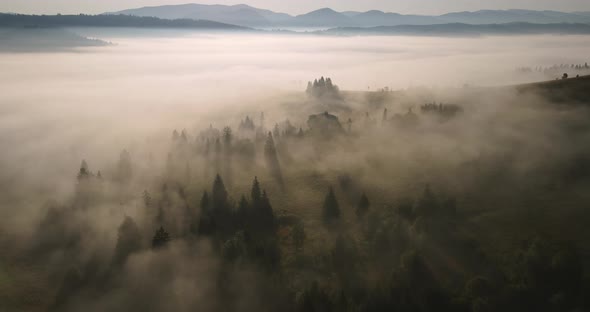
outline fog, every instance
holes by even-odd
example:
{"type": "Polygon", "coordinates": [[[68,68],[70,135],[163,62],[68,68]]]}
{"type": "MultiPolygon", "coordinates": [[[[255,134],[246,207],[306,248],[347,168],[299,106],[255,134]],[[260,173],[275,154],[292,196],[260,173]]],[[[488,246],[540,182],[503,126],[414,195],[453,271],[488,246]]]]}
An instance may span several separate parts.
{"type": "MultiPolygon", "coordinates": [[[[0,53],[0,233],[10,276],[26,287],[11,285],[0,296],[11,299],[9,309],[117,310],[144,309],[155,311],[215,311],[276,310],[317,294],[305,287],[313,281],[334,287],[330,299],[349,293],[352,279],[360,278],[372,287],[379,283],[374,275],[385,275],[379,256],[368,256],[372,241],[363,244],[364,223],[356,223],[354,209],[362,192],[370,198],[373,216],[396,223],[392,228],[408,230],[409,239],[385,256],[393,267],[407,268],[399,256],[413,249],[450,258],[463,268],[460,274],[440,262],[426,264],[449,290],[478,273],[500,283],[496,253],[511,251],[515,242],[540,232],[551,237],[566,222],[572,222],[561,238],[581,248],[575,238],[584,236],[582,207],[590,201],[581,190],[588,186],[587,167],[575,167],[588,159],[588,109],[574,98],[558,105],[534,91],[525,92],[510,85],[561,78],[538,72],[517,72],[520,67],[548,67],[558,64],[584,64],[590,54],[590,39],[586,36],[529,36],[462,38],[416,37],[338,37],[303,34],[252,34],[160,33],[154,36],[76,28],[80,34],[114,43],[110,46],[0,53]],[[255,175],[268,193],[276,218],[295,218],[306,227],[306,248],[300,259],[284,251],[292,246],[283,233],[292,227],[279,222],[276,231],[283,261],[279,270],[265,262],[262,269],[245,260],[229,272],[224,258],[228,242],[236,242],[240,234],[194,238],[188,221],[199,216],[199,200],[220,173],[235,211],[241,195],[249,193],[255,175]],[[405,200],[419,197],[425,187],[433,189],[442,202],[454,197],[460,217],[457,234],[435,238],[426,215],[389,218],[405,200]],[[343,236],[357,242],[364,267],[354,276],[341,273],[341,265],[324,260],[343,236]],[[111,264],[130,229],[119,225],[130,216],[141,234],[141,244],[120,267],[111,264]],[[321,225],[322,200],[331,185],[343,211],[336,229],[321,225]],[[326,112],[337,116],[344,131],[328,137],[310,126],[307,116],[326,112]],[[222,137],[206,131],[211,126],[221,132],[227,125],[234,132],[232,153],[222,140],[224,159],[210,160],[209,145],[222,137]],[[327,76],[338,86],[333,97],[305,93],[308,81],[327,76]],[[165,225],[173,240],[163,252],[148,247],[157,228],[165,225]],[[100,170],[106,184],[86,186],[81,177],[80,161],[85,160],[93,178],[100,170]],[[449,105],[450,115],[430,115],[423,105],[430,103],[449,105]],[[484,255],[471,256],[457,236],[475,240],[484,255]],[[275,129],[276,160],[269,159],[265,134],[275,129]],[[156,217],[157,207],[145,204],[144,189],[167,210],[165,217],[156,217]],[[515,225],[507,221],[530,215],[532,205],[540,209],[535,221],[515,225]],[[126,163],[124,150],[129,153],[134,174],[124,180],[121,167],[126,163]],[[555,216],[552,204],[540,204],[542,195],[555,205],[568,204],[564,215],[555,216]],[[256,135],[237,126],[248,116],[256,123],[256,135]],[[173,131],[185,129],[188,140],[181,144],[171,139],[173,131]],[[493,226],[501,226],[514,237],[497,236],[493,226]],[[237,143],[245,150],[252,144],[255,156],[238,151],[237,143]],[[17,300],[30,290],[37,298],[17,300]],[[301,134],[289,133],[286,120],[301,134]],[[43,255],[41,264],[30,258],[43,255]],[[75,243],[59,242],[65,237],[75,243]]],[[[584,307],[573,300],[562,307],[584,307]]],[[[504,301],[498,299],[494,306],[503,308],[504,301]]]]}

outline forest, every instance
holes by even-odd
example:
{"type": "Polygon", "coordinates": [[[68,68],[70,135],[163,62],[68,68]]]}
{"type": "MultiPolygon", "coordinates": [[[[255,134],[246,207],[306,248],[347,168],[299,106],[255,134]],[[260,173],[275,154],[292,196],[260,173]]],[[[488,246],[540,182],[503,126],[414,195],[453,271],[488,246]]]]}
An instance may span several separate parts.
{"type": "Polygon", "coordinates": [[[98,311],[587,311],[590,307],[590,246],[587,242],[590,198],[587,192],[590,181],[589,113],[587,100],[574,98],[558,104],[540,95],[535,88],[462,88],[436,92],[419,89],[399,91],[355,92],[342,90],[328,77],[308,82],[306,91],[288,95],[290,99],[273,108],[248,107],[202,121],[197,128],[181,122],[160,141],[146,140],[142,146],[122,147],[109,166],[98,167],[91,154],[71,165],[69,183],[73,191],[66,197],[47,201],[29,231],[0,231],[3,255],[0,277],[4,289],[0,298],[7,310],[98,311]]]}

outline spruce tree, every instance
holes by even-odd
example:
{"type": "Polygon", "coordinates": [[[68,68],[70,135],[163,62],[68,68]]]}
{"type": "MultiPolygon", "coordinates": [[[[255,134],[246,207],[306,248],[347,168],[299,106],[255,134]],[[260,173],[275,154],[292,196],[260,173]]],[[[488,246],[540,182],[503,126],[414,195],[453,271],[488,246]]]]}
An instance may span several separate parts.
{"type": "Polygon", "coordinates": [[[145,189],[142,196],[143,198],[144,206],[147,208],[151,207],[152,203],[152,198],[148,191],[146,190],[145,189]]]}
{"type": "Polygon", "coordinates": [[[197,233],[199,235],[212,235],[215,229],[215,225],[211,211],[211,202],[208,193],[205,191],[200,201],[200,205],[201,211],[199,220],[198,225],[196,229],[193,227],[192,231],[197,233]]]}
{"type": "Polygon", "coordinates": [[[228,199],[228,194],[221,176],[217,173],[212,189],[212,206],[213,210],[224,210],[226,207],[228,199]]]}
{"type": "Polygon", "coordinates": [[[266,163],[271,173],[275,179],[278,184],[282,187],[284,187],[281,169],[280,166],[274,141],[273,136],[271,132],[269,132],[265,145],[264,150],[265,157],[266,163]]]}
{"type": "Polygon", "coordinates": [[[253,206],[257,207],[258,204],[259,206],[261,199],[261,191],[259,183],[257,179],[257,177],[255,177],[252,185],[251,194],[251,198],[253,206]]]}
{"type": "Polygon", "coordinates": [[[237,214],[238,219],[238,223],[243,226],[248,224],[249,218],[250,217],[249,210],[249,204],[245,196],[243,195],[242,195],[239,202],[237,214]]]}
{"type": "Polygon", "coordinates": [[[142,238],[141,233],[137,225],[132,218],[127,216],[119,227],[118,230],[118,238],[113,258],[113,264],[123,264],[127,258],[130,254],[137,251],[141,249],[141,245],[142,238]]]}
{"type": "Polygon", "coordinates": [[[89,171],[87,162],[84,160],[82,160],[77,178],[78,178],[79,181],[86,179],[90,176],[90,171],[89,171]]]}
{"type": "Polygon", "coordinates": [[[331,223],[332,221],[336,221],[340,216],[340,208],[332,187],[330,187],[329,191],[325,199],[323,207],[323,219],[325,224],[331,223]]]}
{"type": "Polygon", "coordinates": [[[367,196],[363,193],[357,205],[356,212],[357,217],[360,218],[366,215],[367,212],[369,211],[370,203],[367,196]]]}

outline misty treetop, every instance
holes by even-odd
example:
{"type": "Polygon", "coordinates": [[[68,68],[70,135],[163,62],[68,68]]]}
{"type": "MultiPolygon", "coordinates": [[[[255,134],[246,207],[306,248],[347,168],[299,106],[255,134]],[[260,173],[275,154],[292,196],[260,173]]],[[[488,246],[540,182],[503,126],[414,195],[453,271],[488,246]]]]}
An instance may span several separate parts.
{"type": "Polygon", "coordinates": [[[339,90],[338,86],[334,85],[330,77],[324,78],[323,76],[319,79],[315,79],[313,82],[309,81],[307,85],[306,92],[309,96],[318,97],[339,97],[339,90]]]}

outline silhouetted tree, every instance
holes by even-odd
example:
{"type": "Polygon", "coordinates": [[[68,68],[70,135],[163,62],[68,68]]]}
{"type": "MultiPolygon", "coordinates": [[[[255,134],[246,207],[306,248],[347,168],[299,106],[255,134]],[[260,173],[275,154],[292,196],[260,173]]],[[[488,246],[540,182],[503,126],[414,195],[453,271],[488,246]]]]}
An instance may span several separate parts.
{"type": "Polygon", "coordinates": [[[232,176],[232,144],[233,136],[232,131],[230,127],[225,127],[223,130],[223,139],[224,161],[224,177],[227,183],[231,186],[232,176]]]}
{"type": "Polygon", "coordinates": [[[123,264],[127,258],[130,254],[137,251],[141,249],[142,243],[142,236],[140,231],[137,225],[132,218],[127,216],[123,222],[120,226],[118,230],[118,238],[113,258],[113,263],[117,265],[123,264]]]}
{"type": "Polygon", "coordinates": [[[250,217],[250,213],[249,204],[245,196],[243,195],[242,195],[239,202],[238,207],[237,213],[238,223],[242,226],[244,227],[248,222],[250,217]]]}
{"type": "Polygon", "coordinates": [[[216,232],[224,238],[231,234],[233,227],[233,221],[232,208],[230,205],[228,194],[221,176],[217,175],[213,184],[211,200],[211,214],[216,232]]]}
{"type": "Polygon", "coordinates": [[[358,218],[361,218],[366,215],[366,214],[369,210],[370,204],[368,198],[365,193],[363,193],[357,205],[356,210],[356,214],[358,218]]]}
{"type": "MultiPolygon", "coordinates": [[[[207,191],[205,191],[202,196],[200,202],[200,211],[201,209],[199,221],[196,231],[197,235],[212,235],[215,231],[215,224],[211,210],[211,202],[207,191]]],[[[194,226],[192,231],[195,232],[194,226]]]]}
{"type": "Polygon", "coordinates": [[[330,187],[329,191],[324,201],[323,208],[323,219],[325,224],[328,224],[339,219],[340,215],[340,208],[332,187],[330,187]]]}
{"type": "Polygon", "coordinates": [[[218,174],[215,179],[213,184],[212,191],[212,210],[226,209],[228,202],[228,194],[223,181],[220,175],[218,174]]]}
{"type": "Polygon", "coordinates": [[[184,128],[181,132],[180,139],[181,143],[185,144],[188,143],[188,137],[187,133],[185,129],[184,128]]]}
{"type": "Polygon", "coordinates": [[[266,191],[263,190],[260,205],[259,212],[257,212],[257,216],[263,232],[269,234],[273,233],[275,229],[275,220],[273,210],[268,197],[266,191]]]}
{"type": "Polygon", "coordinates": [[[262,195],[259,183],[257,179],[257,177],[255,177],[252,185],[251,192],[251,198],[253,206],[257,206],[260,204],[262,195]]]}
{"type": "Polygon", "coordinates": [[[84,160],[82,160],[79,171],[77,177],[78,181],[81,181],[86,179],[90,177],[91,174],[88,168],[88,165],[86,161],[84,160]]]}
{"type": "Polygon", "coordinates": [[[152,204],[152,198],[148,191],[146,190],[144,190],[142,197],[144,204],[144,205],[146,208],[150,208],[152,204]]]}
{"type": "Polygon", "coordinates": [[[221,171],[222,153],[222,146],[220,141],[217,137],[214,144],[214,168],[216,171],[218,176],[221,171]]]}
{"type": "Polygon", "coordinates": [[[281,170],[273,137],[272,133],[269,132],[265,145],[264,150],[265,158],[267,166],[278,184],[282,187],[284,186],[282,174],[281,170]]]}

